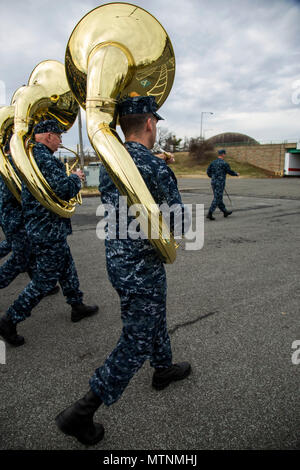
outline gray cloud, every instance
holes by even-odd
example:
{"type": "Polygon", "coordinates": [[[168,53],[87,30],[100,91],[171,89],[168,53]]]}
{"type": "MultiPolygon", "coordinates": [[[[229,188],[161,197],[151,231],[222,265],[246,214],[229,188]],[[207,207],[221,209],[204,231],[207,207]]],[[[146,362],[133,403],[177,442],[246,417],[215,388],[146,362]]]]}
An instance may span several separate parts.
{"type": "MultiPolygon", "coordinates": [[[[150,3],[145,0],[135,0],[135,4],[146,9],[160,21],[170,36],[176,56],[176,76],[173,88],[160,113],[166,118],[164,125],[181,137],[199,135],[201,111],[212,111],[214,115],[205,115],[203,126],[207,136],[227,131],[243,132],[263,141],[299,138],[299,104],[292,100],[295,84],[300,78],[300,33],[299,29],[300,15],[300,2],[289,0],[189,0],[154,0],[150,3]]],[[[0,79],[6,84],[6,104],[8,104],[13,93],[19,86],[27,82],[30,73],[39,62],[49,58],[64,61],[65,48],[69,37],[77,22],[89,11],[99,5],[99,1],[59,0],[1,2],[1,17],[0,42],[1,46],[0,79]]],[[[77,137],[75,126],[64,139],[69,146],[73,145],[77,137]]],[[[85,146],[90,145],[85,134],[85,146]]]]}

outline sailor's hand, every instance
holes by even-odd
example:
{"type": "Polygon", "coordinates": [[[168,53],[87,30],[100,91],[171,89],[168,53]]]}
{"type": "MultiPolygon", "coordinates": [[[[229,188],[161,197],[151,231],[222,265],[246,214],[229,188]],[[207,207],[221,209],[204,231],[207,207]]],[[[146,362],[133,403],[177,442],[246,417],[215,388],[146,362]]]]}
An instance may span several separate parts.
{"type": "Polygon", "coordinates": [[[166,164],[171,164],[175,162],[175,159],[173,154],[169,152],[166,152],[162,153],[156,154],[157,157],[162,159],[165,160],[166,164]]]}
{"type": "Polygon", "coordinates": [[[84,172],[80,169],[76,169],[78,170],[74,170],[73,169],[72,174],[76,174],[80,179],[82,181],[86,180],[85,179],[85,175],[84,172]]]}

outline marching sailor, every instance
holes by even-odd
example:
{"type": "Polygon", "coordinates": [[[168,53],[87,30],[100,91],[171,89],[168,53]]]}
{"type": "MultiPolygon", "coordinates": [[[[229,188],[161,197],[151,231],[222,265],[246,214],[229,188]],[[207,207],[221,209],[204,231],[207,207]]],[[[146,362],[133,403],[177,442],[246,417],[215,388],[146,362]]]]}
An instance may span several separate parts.
{"type": "MultiPolygon", "coordinates": [[[[46,208],[36,200],[23,183],[22,188],[22,207],[26,231],[36,263],[34,275],[31,281],[8,309],[6,313],[0,320],[0,335],[9,343],[15,346],[24,345],[24,338],[17,334],[16,325],[30,316],[32,310],[41,300],[59,282],[67,302],[72,307],[71,320],[75,322],[94,314],[98,311],[98,306],[90,306],[83,304],[83,294],[79,288],[79,281],[75,265],[66,237],[72,233],[71,219],[61,217],[46,208]]],[[[42,121],[35,126],[33,132],[36,144],[33,149],[34,158],[41,172],[57,196],[65,200],[73,198],[81,190],[81,180],[84,179],[84,174],[81,170],[77,170],[76,174],[66,175],[65,168],[62,162],[53,155],[60,145],[62,130],[55,119],[42,121]]]]}
{"type": "MultiPolygon", "coordinates": [[[[93,445],[100,441],[104,434],[103,425],[93,423],[93,415],[102,403],[109,407],[119,399],[132,378],[148,359],[154,370],[151,386],[160,391],[174,381],[185,379],[190,373],[191,367],[188,362],[173,364],[170,340],[167,329],[166,314],[166,293],[167,289],[165,268],[156,250],[148,240],[141,238],[135,239],[119,237],[119,227],[117,222],[116,238],[112,238],[108,228],[105,242],[107,267],[109,279],[120,298],[123,327],[120,338],[115,348],[93,375],[89,381],[90,388],[87,394],[57,416],[56,422],[60,430],[66,434],[74,436],[82,443],[93,445]]],[[[176,203],[182,218],[183,206],[175,175],[162,158],[155,157],[150,151],[155,141],[157,121],[163,119],[156,113],[157,107],[154,96],[136,96],[122,101],[119,106],[120,125],[126,139],[125,146],[139,170],[156,203],[160,205],[164,202],[170,207],[176,203]]],[[[120,194],[103,165],[100,171],[100,182],[99,187],[102,203],[114,206],[118,219],[120,194]]],[[[126,227],[134,217],[127,215],[126,227]]]]}
{"type": "Polygon", "coordinates": [[[215,220],[213,213],[217,207],[222,211],[225,217],[229,216],[233,212],[227,210],[223,201],[223,194],[225,187],[226,178],[226,174],[229,174],[233,176],[239,176],[239,174],[231,169],[229,164],[223,160],[226,153],[224,149],[218,151],[218,158],[211,162],[207,170],[207,174],[211,179],[211,184],[214,196],[214,198],[212,202],[208,213],[207,218],[211,220],[215,220]]]}

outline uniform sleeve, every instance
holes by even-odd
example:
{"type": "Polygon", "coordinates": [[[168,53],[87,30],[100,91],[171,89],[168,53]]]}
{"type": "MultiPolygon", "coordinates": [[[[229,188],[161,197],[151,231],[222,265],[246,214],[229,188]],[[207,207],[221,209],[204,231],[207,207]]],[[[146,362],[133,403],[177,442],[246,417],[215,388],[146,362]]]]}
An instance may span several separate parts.
{"type": "Polygon", "coordinates": [[[211,163],[207,169],[207,174],[211,179],[212,175],[212,166],[211,163]]]}
{"type": "Polygon", "coordinates": [[[60,167],[60,162],[54,158],[47,158],[43,159],[41,164],[40,169],[44,176],[47,181],[55,193],[58,197],[64,200],[69,200],[77,195],[81,188],[81,184],[80,179],[77,175],[73,174],[67,177],[63,164],[60,167]]]}
{"type": "Polygon", "coordinates": [[[230,168],[230,166],[226,161],[225,169],[226,167],[226,173],[231,175],[234,176],[238,176],[238,174],[230,168]]]}
{"type": "Polygon", "coordinates": [[[159,165],[158,176],[158,182],[160,189],[164,195],[166,201],[169,206],[171,206],[174,204],[182,204],[181,196],[178,189],[176,176],[170,168],[162,161],[162,165],[159,165]]]}
{"type": "Polygon", "coordinates": [[[173,233],[185,233],[189,229],[191,221],[190,220],[190,215],[188,211],[186,211],[179,192],[177,184],[177,180],[172,170],[164,163],[159,166],[158,181],[160,189],[164,195],[165,200],[170,209],[171,206],[172,210],[170,221],[170,228],[173,233]]]}

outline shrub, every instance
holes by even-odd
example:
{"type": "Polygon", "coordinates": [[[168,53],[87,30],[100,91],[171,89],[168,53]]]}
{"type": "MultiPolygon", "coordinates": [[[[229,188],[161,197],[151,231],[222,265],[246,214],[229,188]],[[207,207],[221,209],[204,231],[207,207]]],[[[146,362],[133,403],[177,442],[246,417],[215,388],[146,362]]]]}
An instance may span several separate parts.
{"type": "Polygon", "coordinates": [[[214,159],[216,157],[216,153],[214,149],[214,145],[213,144],[208,142],[208,141],[197,139],[191,139],[191,140],[189,148],[189,155],[191,159],[194,163],[202,164],[207,163],[214,159]]]}

